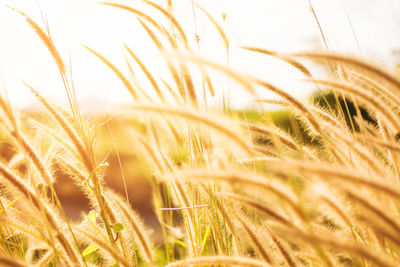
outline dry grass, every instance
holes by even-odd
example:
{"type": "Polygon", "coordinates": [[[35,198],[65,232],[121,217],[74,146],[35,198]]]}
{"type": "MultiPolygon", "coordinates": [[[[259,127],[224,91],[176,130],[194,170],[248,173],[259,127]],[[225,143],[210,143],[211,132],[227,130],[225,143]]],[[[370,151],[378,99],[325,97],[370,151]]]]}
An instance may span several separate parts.
{"type": "MultiPolygon", "coordinates": [[[[343,116],[349,110],[336,110],[314,103],[304,103],[267,81],[239,73],[227,67],[196,56],[190,40],[172,11],[172,3],[166,8],[147,0],[141,0],[167,18],[170,25],[164,25],[136,8],[115,3],[102,3],[107,8],[114,7],[139,17],[139,22],[162,54],[171,77],[158,77],[129,46],[124,47],[147,78],[158,98],[152,99],[139,82],[125,74],[102,54],[86,47],[119,78],[133,98],[133,104],[118,110],[118,117],[140,118],[141,122],[122,126],[131,129],[129,137],[135,145],[130,150],[131,155],[140,155],[142,164],[150,167],[147,171],[153,191],[152,204],[162,231],[161,242],[157,243],[150,230],[126,199],[110,190],[104,181],[108,164],[100,159],[94,140],[101,144],[89,123],[81,117],[72,87],[66,77],[67,69],[49,34],[27,15],[19,11],[47,47],[59,68],[71,107],[71,115],[56,108],[39,94],[39,90],[25,83],[44,107],[52,121],[36,121],[32,114],[23,114],[1,97],[1,133],[16,156],[2,159],[0,165],[0,266],[206,266],[398,266],[400,262],[400,224],[399,144],[400,116],[398,110],[400,81],[395,75],[374,64],[356,57],[324,52],[280,53],[263,48],[243,47],[252,52],[273,56],[291,65],[316,86],[327,86],[333,91],[354,97],[356,106],[365,108],[373,120],[368,122],[359,113],[351,119],[352,130],[343,116]],[[291,112],[291,119],[300,121],[309,140],[304,142],[273,123],[261,108],[260,118],[256,123],[238,119],[230,110],[220,110],[210,107],[206,97],[214,97],[214,81],[208,72],[221,71],[254,97],[256,101],[282,105],[291,112]],[[73,222],[66,216],[54,186],[60,169],[67,173],[91,204],[91,212],[73,222]],[[335,67],[330,80],[319,80],[300,62],[301,58],[313,59],[335,67]],[[260,86],[275,93],[281,100],[257,99],[254,89],[260,86]],[[193,74],[196,70],[202,78],[199,84],[193,74]],[[204,103],[198,99],[204,93],[204,103]],[[33,124],[37,132],[30,130],[33,124]]],[[[225,53],[229,57],[230,42],[219,21],[201,7],[197,5],[219,34],[225,46],[225,53]]],[[[118,147],[127,145],[116,140],[118,147]]],[[[142,188],[128,188],[137,192],[142,188]]]]}

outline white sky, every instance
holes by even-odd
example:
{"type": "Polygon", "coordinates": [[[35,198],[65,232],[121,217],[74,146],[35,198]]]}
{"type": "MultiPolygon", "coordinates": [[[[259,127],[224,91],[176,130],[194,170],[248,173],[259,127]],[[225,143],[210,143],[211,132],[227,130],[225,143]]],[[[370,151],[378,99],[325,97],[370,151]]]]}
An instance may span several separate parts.
{"type": "MultiPolygon", "coordinates": [[[[50,26],[52,37],[66,63],[71,59],[78,99],[82,105],[101,107],[104,102],[115,103],[130,101],[130,96],[112,72],[97,59],[80,45],[84,44],[100,52],[127,73],[124,60],[123,43],[127,43],[157,77],[167,75],[157,50],[143,30],[133,14],[114,8],[97,4],[95,0],[31,0],[0,0],[0,78],[5,85],[12,102],[18,106],[25,107],[35,102],[28,90],[22,86],[21,80],[30,83],[49,99],[62,103],[68,102],[55,64],[45,47],[22,17],[5,6],[9,5],[23,11],[43,26],[36,2],[45,14],[50,26]]],[[[299,81],[302,77],[296,70],[272,58],[239,49],[241,45],[261,47],[284,52],[318,49],[320,37],[312,13],[308,10],[308,0],[194,0],[213,15],[215,19],[223,25],[231,45],[230,66],[240,72],[252,74],[276,84],[297,96],[304,97],[312,92],[312,87],[299,81]],[[222,23],[222,13],[227,14],[226,22],[222,23]]],[[[393,56],[392,51],[400,49],[400,0],[313,0],[313,5],[327,38],[331,49],[336,51],[360,54],[346,12],[352,24],[363,55],[391,68],[400,61],[399,53],[393,56]]],[[[201,40],[200,55],[215,61],[225,64],[224,47],[215,29],[199,10],[195,9],[197,30],[201,40]]],[[[194,37],[195,31],[194,16],[190,0],[173,0],[175,17],[182,23],[189,37],[194,37]]],[[[168,26],[168,22],[160,16],[158,12],[138,0],[122,0],[117,3],[123,3],[141,10],[168,26]]],[[[240,93],[240,89],[233,85],[231,89],[231,101],[234,106],[244,106],[251,102],[251,98],[240,93]]],[[[215,75],[218,87],[224,88],[226,84],[222,76],[215,75]]],[[[272,96],[264,91],[259,91],[260,98],[272,96]]],[[[167,0],[153,0],[164,5],[167,0]]],[[[192,47],[198,50],[194,42],[192,47]]]]}

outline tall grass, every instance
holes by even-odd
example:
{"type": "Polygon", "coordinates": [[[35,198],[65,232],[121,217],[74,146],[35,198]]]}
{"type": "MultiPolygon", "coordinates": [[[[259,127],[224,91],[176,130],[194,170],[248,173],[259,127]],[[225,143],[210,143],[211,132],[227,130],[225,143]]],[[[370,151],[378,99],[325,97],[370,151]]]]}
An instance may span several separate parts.
{"type": "MultiPolygon", "coordinates": [[[[400,129],[399,96],[400,80],[396,75],[375,64],[362,59],[340,54],[312,51],[287,54],[256,47],[242,47],[250,52],[277,57],[299,71],[316,88],[341,94],[355,100],[354,104],[367,110],[373,121],[366,121],[359,111],[351,118],[352,128],[347,122],[341,107],[299,101],[281,88],[259,78],[241,74],[230,68],[198,57],[191,46],[192,42],[174,15],[172,1],[167,8],[150,1],[141,0],[167,18],[170,24],[164,25],[133,6],[104,2],[104,8],[115,8],[138,18],[140,24],[162,54],[171,77],[158,77],[129,45],[123,46],[129,55],[127,62],[131,70],[135,63],[151,84],[147,87],[107,59],[107,55],[88,47],[84,47],[116,75],[132,96],[132,104],[115,111],[117,116],[131,118],[140,117],[142,124],[124,125],[135,145],[130,153],[140,155],[149,166],[153,193],[152,204],[162,231],[161,242],[157,243],[154,235],[125,198],[108,188],[103,179],[109,164],[98,160],[97,140],[90,125],[80,114],[73,87],[67,78],[67,69],[48,32],[26,14],[16,10],[45,44],[58,66],[71,108],[70,113],[59,109],[47,101],[33,85],[25,83],[48,114],[47,120],[36,121],[35,116],[18,111],[4,97],[0,97],[1,119],[1,133],[13,152],[14,157],[2,159],[0,166],[0,266],[208,266],[398,266],[400,262],[400,228],[399,137],[400,129]],[[220,110],[210,105],[208,100],[214,98],[214,82],[209,73],[221,71],[235,82],[257,102],[283,105],[290,112],[292,121],[299,121],[308,139],[301,141],[298,137],[275,124],[260,104],[259,119],[255,122],[240,119],[230,110],[220,110]],[[66,216],[54,185],[60,170],[68,174],[91,203],[91,212],[82,215],[80,221],[72,221],[66,216]],[[304,58],[318,61],[329,67],[334,66],[330,80],[320,80],[301,62],[304,58]],[[259,99],[254,93],[256,88],[268,89],[279,96],[280,100],[259,99]],[[146,90],[153,90],[156,96],[154,100],[146,90]]],[[[229,58],[230,43],[219,21],[200,6],[195,5],[219,34],[229,58]]]]}

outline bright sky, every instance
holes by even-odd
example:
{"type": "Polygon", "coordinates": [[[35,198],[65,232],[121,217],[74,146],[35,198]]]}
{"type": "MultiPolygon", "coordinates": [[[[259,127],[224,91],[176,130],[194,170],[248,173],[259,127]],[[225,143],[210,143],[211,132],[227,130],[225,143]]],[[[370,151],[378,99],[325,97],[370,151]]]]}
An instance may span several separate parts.
{"type": "MultiPolygon", "coordinates": [[[[111,71],[80,45],[85,44],[101,53],[127,73],[124,57],[123,43],[128,44],[156,76],[166,76],[167,74],[158,51],[149,39],[134,15],[122,10],[98,4],[93,0],[0,0],[0,79],[5,86],[12,102],[21,107],[32,105],[35,101],[28,90],[22,86],[22,80],[31,84],[49,99],[62,103],[68,102],[55,64],[45,47],[22,17],[5,6],[8,5],[22,10],[43,26],[38,6],[44,13],[48,21],[53,39],[66,63],[71,60],[78,99],[83,106],[100,107],[105,103],[117,103],[130,101],[129,95],[111,71]]],[[[194,0],[206,9],[224,27],[231,46],[230,66],[240,72],[255,75],[284,88],[296,96],[304,97],[312,92],[312,87],[299,81],[302,77],[297,71],[275,59],[239,49],[241,45],[261,47],[284,52],[310,50],[320,47],[320,37],[316,23],[308,7],[308,0],[194,0]],[[223,12],[227,15],[225,22],[221,21],[223,12]]],[[[312,4],[327,38],[330,50],[364,55],[392,69],[400,60],[400,0],[313,0],[312,4]],[[353,33],[352,26],[359,44],[359,49],[353,33]]],[[[219,38],[215,29],[204,15],[196,8],[193,13],[191,0],[173,0],[174,15],[182,24],[189,37],[193,37],[196,31],[200,37],[200,55],[217,62],[225,63],[223,42],[219,38]]],[[[117,1],[141,10],[168,26],[168,22],[160,16],[158,12],[139,0],[117,1]]],[[[251,98],[242,94],[240,89],[232,85],[230,94],[232,105],[243,106],[251,103],[251,98]]],[[[217,81],[222,89],[226,85],[224,79],[217,75],[221,81],[217,81]]],[[[259,98],[272,96],[264,91],[259,91],[259,98]]],[[[160,4],[166,4],[167,0],[153,0],[160,4]]],[[[194,42],[193,47],[198,52],[194,42]]]]}

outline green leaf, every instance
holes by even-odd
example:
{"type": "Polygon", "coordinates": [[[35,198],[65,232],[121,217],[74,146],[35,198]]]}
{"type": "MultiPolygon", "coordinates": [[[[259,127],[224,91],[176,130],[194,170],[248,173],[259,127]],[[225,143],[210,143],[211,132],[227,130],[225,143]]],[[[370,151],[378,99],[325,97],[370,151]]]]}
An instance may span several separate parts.
{"type": "Polygon", "coordinates": [[[113,228],[114,233],[117,233],[121,231],[126,227],[120,223],[116,223],[112,226],[113,228]]]}
{"type": "Polygon", "coordinates": [[[206,232],[203,239],[201,247],[201,251],[204,249],[205,245],[210,233],[211,227],[211,225],[209,225],[206,230],[206,232]]]}
{"type": "Polygon", "coordinates": [[[94,252],[98,249],[98,246],[95,244],[88,246],[82,253],[82,254],[84,257],[89,255],[90,254],[94,252]]]}
{"type": "Polygon", "coordinates": [[[186,247],[186,243],[178,239],[175,239],[175,243],[183,247],[186,247]]]}

